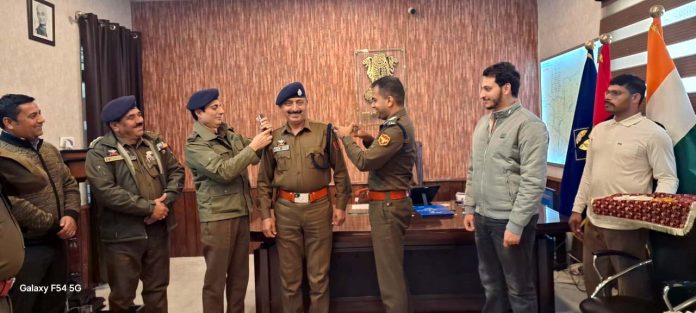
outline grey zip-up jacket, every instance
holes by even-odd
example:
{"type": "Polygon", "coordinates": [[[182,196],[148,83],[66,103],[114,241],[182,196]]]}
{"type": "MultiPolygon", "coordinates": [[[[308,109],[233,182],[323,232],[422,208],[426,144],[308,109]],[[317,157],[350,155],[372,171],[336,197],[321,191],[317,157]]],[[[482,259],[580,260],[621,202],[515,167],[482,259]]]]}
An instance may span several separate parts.
{"type": "Polygon", "coordinates": [[[505,110],[488,114],[482,117],[475,126],[472,143],[472,151],[468,171],[464,204],[466,214],[478,213],[489,218],[508,220],[506,229],[519,236],[523,229],[537,212],[540,200],[546,185],[547,171],[548,132],[545,125],[536,115],[524,108],[519,102],[505,110]],[[493,131],[489,133],[489,124],[492,114],[496,121],[493,131]]]}

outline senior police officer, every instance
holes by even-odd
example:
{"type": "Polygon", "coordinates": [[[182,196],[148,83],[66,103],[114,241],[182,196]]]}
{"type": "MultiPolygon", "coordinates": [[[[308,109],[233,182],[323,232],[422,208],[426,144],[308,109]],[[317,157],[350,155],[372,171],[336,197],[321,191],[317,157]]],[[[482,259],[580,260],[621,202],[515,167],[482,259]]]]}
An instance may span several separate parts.
{"type": "Polygon", "coordinates": [[[186,107],[191,112],[194,122],[193,131],[187,140],[185,150],[187,166],[192,170],[196,192],[202,236],[203,252],[207,267],[204,279],[203,294],[203,312],[224,312],[223,294],[225,293],[228,305],[227,312],[243,312],[245,295],[248,282],[249,213],[253,205],[247,167],[251,164],[257,164],[263,148],[271,143],[270,126],[266,118],[260,119],[262,131],[250,140],[237,133],[223,122],[224,110],[220,101],[218,89],[205,89],[193,93],[186,107]]]}
{"type": "Polygon", "coordinates": [[[311,302],[308,312],[329,312],[329,272],[332,243],[332,225],[341,226],[345,219],[345,211],[351,192],[350,180],[339,144],[328,125],[306,119],[308,103],[303,85],[297,81],[282,88],[277,97],[276,104],[288,121],[285,125],[273,131],[273,144],[266,149],[259,171],[258,182],[259,206],[263,222],[263,231],[266,237],[276,237],[281,268],[282,304],[284,312],[304,312],[301,286],[303,269],[303,256],[306,260],[311,302]],[[330,199],[328,186],[332,177],[332,168],[337,200],[330,199]],[[274,188],[277,195],[276,202],[271,203],[274,188]],[[270,210],[272,205],[274,209],[275,219],[270,210]]]}
{"type": "Polygon", "coordinates": [[[9,195],[15,196],[26,193],[32,193],[44,189],[50,180],[44,171],[34,165],[21,155],[4,149],[0,149],[0,239],[0,251],[3,251],[0,255],[0,313],[12,313],[12,307],[8,293],[13,286],[14,278],[22,266],[25,254],[22,233],[19,225],[11,213],[11,203],[7,197],[9,195]]]}
{"type": "Polygon", "coordinates": [[[126,312],[132,306],[139,279],[143,282],[142,296],[147,312],[168,312],[167,287],[169,283],[169,233],[176,225],[174,214],[170,209],[183,190],[184,170],[164,140],[157,134],[144,130],[142,114],[133,96],[125,96],[110,101],[102,111],[101,120],[109,126],[110,132],[92,142],[86,158],[86,173],[98,210],[100,236],[110,289],[109,307],[112,312],[126,312]]]}
{"type": "Polygon", "coordinates": [[[369,214],[372,240],[381,298],[387,312],[410,312],[414,309],[409,304],[409,297],[403,269],[403,237],[411,221],[412,203],[407,194],[412,177],[412,170],[416,157],[414,126],[403,106],[405,98],[404,88],[398,77],[386,76],[372,83],[373,98],[371,105],[381,119],[386,120],[381,126],[376,140],[353,124],[336,128],[337,135],[342,138],[348,157],[360,171],[369,171],[368,179],[369,199],[369,214]],[[352,139],[351,134],[362,139],[367,150],[362,150],[352,139]]]}

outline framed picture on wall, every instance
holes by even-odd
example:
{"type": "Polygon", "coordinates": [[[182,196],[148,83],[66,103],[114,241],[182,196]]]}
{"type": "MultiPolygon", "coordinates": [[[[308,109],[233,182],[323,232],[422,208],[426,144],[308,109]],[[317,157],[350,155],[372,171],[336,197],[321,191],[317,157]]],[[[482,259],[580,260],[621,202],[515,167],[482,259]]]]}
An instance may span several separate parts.
{"type": "Polygon", "coordinates": [[[44,0],[27,0],[28,24],[28,34],[30,39],[50,45],[55,46],[55,12],[54,5],[44,0]]]}

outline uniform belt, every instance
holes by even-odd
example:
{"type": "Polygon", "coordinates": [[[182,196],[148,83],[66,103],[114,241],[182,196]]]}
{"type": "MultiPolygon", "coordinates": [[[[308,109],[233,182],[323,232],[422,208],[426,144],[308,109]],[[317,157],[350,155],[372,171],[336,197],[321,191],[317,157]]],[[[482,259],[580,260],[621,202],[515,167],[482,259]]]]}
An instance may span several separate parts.
{"type": "Polygon", "coordinates": [[[409,196],[407,192],[403,190],[385,191],[374,191],[370,190],[368,193],[369,199],[371,201],[384,201],[388,199],[393,200],[400,200],[405,198],[409,196]]]}
{"type": "Polygon", "coordinates": [[[281,198],[294,203],[298,203],[302,204],[313,203],[324,198],[328,197],[329,191],[327,186],[323,188],[313,192],[305,193],[301,193],[291,192],[284,190],[280,189],[277,195],[281,198]]]}
{"type": "Polygon", "coordinates": [[[0,298],[6,297],[12,287],[15,280],[15,278],[11,278],[4,280],[0,280],[0,298]]]}

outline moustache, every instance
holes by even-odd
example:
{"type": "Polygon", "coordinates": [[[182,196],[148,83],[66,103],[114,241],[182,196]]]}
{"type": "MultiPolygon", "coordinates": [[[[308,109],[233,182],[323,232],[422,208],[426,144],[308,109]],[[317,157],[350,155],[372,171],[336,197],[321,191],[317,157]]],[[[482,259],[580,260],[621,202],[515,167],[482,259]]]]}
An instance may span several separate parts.
{"type": "Polygon", "coordinates": [[[300,114],[304,111],[288,111],[288,114],[300,114]]]}

